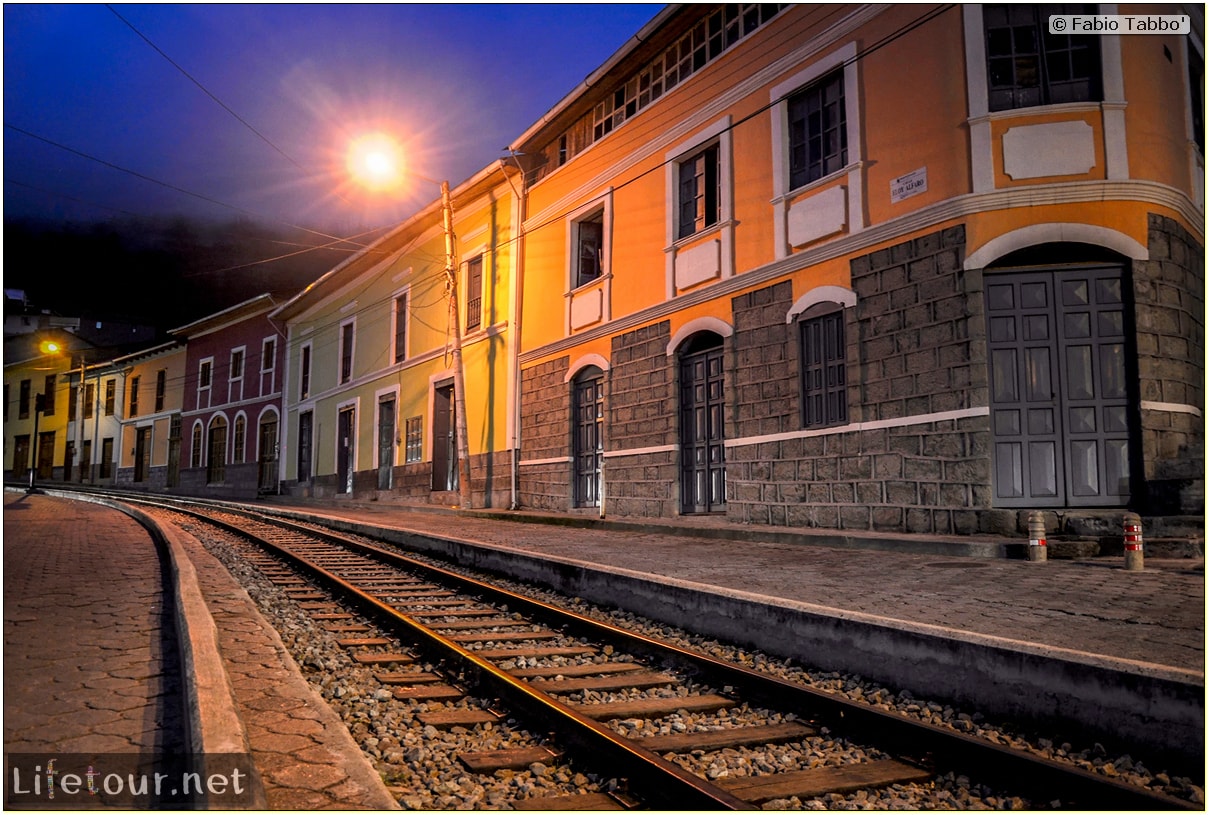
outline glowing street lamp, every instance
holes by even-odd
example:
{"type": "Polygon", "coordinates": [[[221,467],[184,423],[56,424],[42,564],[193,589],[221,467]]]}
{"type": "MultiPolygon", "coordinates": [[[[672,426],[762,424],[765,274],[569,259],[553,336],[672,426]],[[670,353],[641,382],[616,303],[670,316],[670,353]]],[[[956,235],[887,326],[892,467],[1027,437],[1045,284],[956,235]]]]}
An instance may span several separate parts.
{"type": "Polygon", "coordinates": [[[388,135],[378,132],[357,138],[350,145],[347,157],[347,166],[352,177],[370,190],[389,191],[400,185],[405,174],[426,182],[440,185],[442,208],[442,221],[445,243],[445,269],[451,331],[451,354],[454,379],[455,438],[459,501],[462,508],[471,508],[470,468],[465,403],[465,380],[461,349],[461,336],[458,294],[457,266],[454,247],[453,212],[449,181],[438,181],[404,169],[403,153],[397,142],[388,135]]]}

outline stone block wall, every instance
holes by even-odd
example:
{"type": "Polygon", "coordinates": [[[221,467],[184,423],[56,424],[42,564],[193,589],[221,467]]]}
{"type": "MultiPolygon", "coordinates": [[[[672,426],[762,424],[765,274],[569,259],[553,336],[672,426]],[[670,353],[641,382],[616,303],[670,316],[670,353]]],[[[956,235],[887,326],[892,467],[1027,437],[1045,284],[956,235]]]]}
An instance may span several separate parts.
{"type": "Polygon", "coordinates": [[[1175,220],[1151,213],[1148,222],[1149,260],[1132,263],[1140,401],[1195,407],[1201,415],[1186,411],[1141,409],[1141,424],[1145,494],[1141,499],[1144,514],[1201,514],[1204,510],[1204,364],[1205,356],[1204,247],[1175,220]]]}
{"type": "MultiPolygon", "coordinates": [[[[1015,523],[1015,514],[991,512],[990,430],[988,417],[978,416],[857,430],[804,432],[800,436],[733,446],[727,450],[728,517],[739,522],[794,526],[946,534],[992,531],[1015,523]]],[[[957,226],[851,260],[851,272],[858,303],[845,314],[849,392],[849,418],[853,423],[895,420],[986,405],[987,393],[981,274],[963,272],[965,229],[957,226]]],[[[734,415],[727,438],[752,438],[801,430],[798,330],[784,321],[793,299],[790,284],[782,283],[734,299],[734,415]]]]}
{"type": "Polygon", "coordinates": [[[523,506],[548,511],[566,511],[571,505],[571,387],[565,380],[571,363],[568,355],[521,370],[522,401],[520,418],[522,461],[560,459],[560,461],[537,464],[523,464],[520,469],[520,501],[523,506]]]}
{"type": "Polygon", "coordinates": [[[801,428],[798,326],[786,324],[786,316],[793,303],[792,283],[785,281],[732,299],[734,332],[727,361],[728,371],[727,438],[741,438],[794,431],[801,428]]]}
{"type": "Polygon", "coordinates": [[[678,457],[675,449],[678,423],[674,360],[666,355],[671,336],[669,320],[636,329],[613,338],[606,396],[605,449],[611,454],[605,460],[606,513],[647,517],[674,517],[679,513],[678,482],[678,457]],[[614,455],[627,450],[637,451],[632,455],[614,455]]]}

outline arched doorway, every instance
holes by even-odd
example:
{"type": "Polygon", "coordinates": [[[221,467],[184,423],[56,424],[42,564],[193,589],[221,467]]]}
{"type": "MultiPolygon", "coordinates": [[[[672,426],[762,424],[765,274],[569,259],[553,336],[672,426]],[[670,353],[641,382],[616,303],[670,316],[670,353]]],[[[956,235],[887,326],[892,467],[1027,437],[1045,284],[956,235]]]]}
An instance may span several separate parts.
{"type": "Polygon", "coordinates": [[[207,468],[207,483],[221,483],[225,481],[225,472],[227,437],[227,422],[224,416],[215,416],[210,425],[208,433],[207,468]]]}
{"type": "Polygon", "coordinates": [[[603,370],[592,364],[578,373],[572,383],[573,429],[574,491],[575,505],[581,507],[600,506],[601,467],[603,448],[602,440],[604,379],[603,370]]]}
{"type": "Polygon", "coordinates": [[[1125,506],[1130,504],[1138,438],[1136,352],[1133,339],[1131,291],[1124,265],[1112,254],[1097,247],[1065,244],[1034,247],[1010,254],[985,272],[983,297],[986,305],[994,501],[1000,507],[1070,507],[1125,506]]]}
{"type": "Polygon", "coordinates": [[[689,338],[679,350],[679,367],[681,474],[681,511],[685,513],[725,512],[725,433],[723,337],[711,331],[702,331],[689,338]]]}

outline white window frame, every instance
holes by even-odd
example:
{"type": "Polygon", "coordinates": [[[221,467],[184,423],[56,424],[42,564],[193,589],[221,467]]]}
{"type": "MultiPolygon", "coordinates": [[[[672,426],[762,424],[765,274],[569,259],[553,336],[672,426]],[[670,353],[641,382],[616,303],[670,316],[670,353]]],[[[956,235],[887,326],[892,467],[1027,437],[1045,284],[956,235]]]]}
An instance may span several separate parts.
{"type": "MultiPolygon", "coordinates": [[[[1125,101],[1120,35],[1114,34],[1099,35],[1103,101],[1067,103],[990,112],[984,18],[982,5],[977,4],[961,5],[964,41],[972,188],[975,193],[993,191],[995,187],[992,120],[1042,116],[1057,111],[1101,110],[1103,119],[1106,179],[1129,179],[1128,156],[1125,123],[1125,101]]],[[[1099,4],[1098,13],[1104,15],[1118,14],[1117,3],[1099,4]]]]}
{"type": "Polygon", "coordinates": [[[338,345],[337,366],[337,383],[342,385],[351,383],[355,378],[355,365],[356,359],[355,355],[356,343],[356,317],[342,321],[339,325],[337,347],[338,345]],[[346,329],[352,327],[348,334],[348,347],[349,370],[347,379],[344,374],[345,336],[346,329]]]}
{"type": "MultiPolygon", "coordinates": [[[[577,296],[590,297],[599,296],[599,323],[608,322],[611,318],[613,203],[613,188],[609,187],[604,195],[578,207],[566,216],[565,225],[566,257],[564,321],[564,330],[567,337],[573,332],[572,321],[572,306],[577,296]],[[594,216],[599,212],[602,216],[601,274],[596,279],[577,286],[579,241],[578,224],[594,216]],[[593,294],[592,289],[599,289],[599,295],[593,294]]],[[[596,303],[589,305],[592,312],[596,312],[596,303]]]]}
{"type": "Polygon", "coordinates": [[[856,42],[848,42],[773,86],[769,92],[773,118],[771,131],[772,141],[773,194],[775,257],[779,259],[789,257],[788,216],[791,198],[809,190],[832,185],[837,178],[847,175],[847,226],[849,235],[866,227],[863,200],[863,163],[860,114],[861,106],[856,42]],[[795,189],[790,189],[789,134],[789,120],[788,105],[790,97],[832,73],[843,66],[845,115],[847,134],[847,163],[844,168],[795,189]]]}
{"type": "Polygon", "coordinates": [[[409,347],[412,336],[411,331],[411,316],[413,304],[410,291],[410,284],[393,292],[390,301],[390,354],[391,364],[399,365],[407,362],[410,358],[409,347]],[[403,312],[404,326],[404,345],[402,359],[398,358],[397,342],[399,313],[398,302],[400,298],[406,298],[403,312]]]}
{"type": "Polygon", "coordinates": [[[313,341],[309,340],[299,346],[299,401],[306,401],[311,399],[314,389],[314,362],[313,341]],[[305,392],[303,386],[305,382],[305,392]]]}
{"type": "Polygon", "coordinates": [[[210,356],[201,359],[198,364],[197,405],[198,409],[207,409],[211,407],[214,378],[214,357],[210,356]],[[203,377],[202,372],[208,368],[209,372],[207,384],[203,385],[203,377]]]}
{"type": "Polygon", "coordinates": [[[262,339],[259,365],[260,369],[260,397],[276,392],[277,337],[269,336],[262,339]],[[270,356],[270,367],[264,368],[265,352],[271,344],[272,352],[270,356]],[[268,379],[267,389],[265,379],[266,375],[268,379]]]}
{"type": "Polygon", "coordinates": [[[241,402],[243,398],[245,374],[247,367],[247,357],[246,346],[240,346],[230,349],[230,358],[228,386],[228,403],[241,402]],[[238,353],[240,362],[238,376],[232,375],[231,369],[238,353]]]}
{"type": "Polygon", "coordinates": [[[459,285],[462,292],[460,296],[462,312],[461,328],[463,336],[475,334],[486,331],[489,326],[484,307],[486,300],[485,294],[490,267],[490,256],[487,245],[484,243],[462,254],[463,259],[459,265],[459,285]],[[477,259],[481,262],[480,284],[478,293],[479,305],[479,324],[472,330],[468,328],[469,305],[471,300],[469,282],[469,274],[470,262],[477,259]]]}
{"type": "Polygon", "coordinates": [[[665,152],[665,210],[666,216],[665,255],[666,295],[669,300],[676,296],[676,257],[687,248],[715,235],[720,244],[719,279],[726,279],[734,275],[734,212],[732,116],[726,115],[665,152]],[[718,146],[719,213],[717,222],[684,238],[679,238],[679,176],[681,164],[697,155],[716,142],[718,146]]]}

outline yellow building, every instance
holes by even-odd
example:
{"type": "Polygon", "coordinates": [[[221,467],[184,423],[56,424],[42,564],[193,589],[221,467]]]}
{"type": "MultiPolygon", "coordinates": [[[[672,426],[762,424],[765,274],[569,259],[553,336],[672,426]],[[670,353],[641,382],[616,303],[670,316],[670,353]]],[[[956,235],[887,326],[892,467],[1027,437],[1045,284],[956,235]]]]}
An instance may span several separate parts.
{"type": "Polygon", "coordinates": [[[174,488],[179,484],[182,430],[182,413],[186,362],[186,345],[173,341],[114,359],[113,365],[126,369],[125,406],[116,479],[118,485],[137,489],[158,490],[174,488]]]}
{"type": "Polygon", "coordinates": [[[69,433],[69,421],[73,427],[76,417],[75,391],[71,382],[72,357],[69,349],[77,346],[75,338],[66,331],[45,331],[25,336],[20,342],[6,343],[6,359],[4,373],[4,469],[6,478],[29,483],[31,468],[36,470],[36,481],[62,480],[72,475],[74,450],[69,433]]]}
{"type": "Polygon", "coordinates": [[[1044,12],[1028,5],[671,5],[510,146],[526,168],[520,367],[519,499],[522,506],[640,516],[722,513],[736,522],[933,533],[1015,530],[1019,511],[1130,507],[1162,515],[1203,510],[1203,7],[1101,5],[1100,13],[1184,13],[1195,35],[1049,36],[1044,12]]]}
{"type": "MultiPolygon", "coordinates": [[[[285,430],[281,459],[284,490],[304,495],[368,495],[450,503],[459,503],[451,316],[447,288],[445,232],[440,202],[435,202],[326,275],[272,313],[272,319],[286,326],[285,430]]],[[[516,306],[512,287],[517,200],[509,177],[520,172],[497,162],[452,190],[461,353],[463,363],[471,496],[474,507],[499,506],[511,502],[510,455],[515,400],[508,375],[516,359],[511,330],[516,306]]]]}

